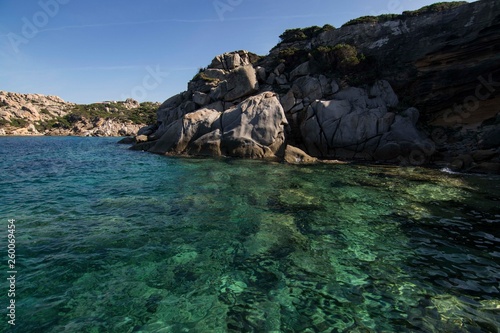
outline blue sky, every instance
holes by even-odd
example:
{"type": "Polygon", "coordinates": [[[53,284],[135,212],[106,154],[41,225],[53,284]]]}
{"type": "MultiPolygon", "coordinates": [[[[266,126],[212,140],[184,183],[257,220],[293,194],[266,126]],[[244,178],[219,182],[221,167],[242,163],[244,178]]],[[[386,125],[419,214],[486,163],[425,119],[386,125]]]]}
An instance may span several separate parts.
{"type": "Polygon", "coordinates": [[[173,95],[186,89],[187,83],[197,72],[199,68],[207,66],[216,55],[226,52],[243,49],[263,55],[279,42],[279,36],[285,29],[330,24],[339,27],[350,19],[365,15],[378,15],[384,13],[400,13],[405,10],[413,10],[437,1],[427,0],[385,0],[379,1],[357,0],[343,1],[321,0],[146,0],[139,1],[96,0],[0,0],[0,90],[28,93],[38,93],[59,96],[68,101],[79,103],[89,103],[107,100],[121,100],[130,97],[143,101],[163,101],[173,95]]]}

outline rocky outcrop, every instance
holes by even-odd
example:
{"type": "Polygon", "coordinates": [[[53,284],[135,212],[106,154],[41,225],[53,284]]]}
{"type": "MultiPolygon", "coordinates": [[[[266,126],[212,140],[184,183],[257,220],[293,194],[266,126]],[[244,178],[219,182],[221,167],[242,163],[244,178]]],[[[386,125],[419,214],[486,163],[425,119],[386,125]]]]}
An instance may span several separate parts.
{"type": "Polygon", "coordinates": [[[399,100],[387,81],[378,81],[367,89],[348,87],[341,89],[335,78],[308,73],[303,63],[289,74],[283,63],[270,70],[236,60],[243,51],[216,57],[209,68],[199,73],[188,85],[188,90],[165,101],[157,112],[158,120],[157,129],[149,127],[139,131],[148,133],[148,142],[138,142],[134,148],[160,154],[176,154],[244,157],[249,158],[276,158],[292,163],[316,163],[318,158],[398,162],[404,159],[425,162],[431,154],[421,148],[431,143],[416,127],[419,112],[414,108],[397,114],[388,110],[398,106],[399,100]],[[240,82],[236,87],[238,94],[233,96],[227,88],[233,79],[240,82]],[[243,97],[260,88],[260,93],[251,97],[243,97]],[[267,91],[288,89],[281,95],[267,91]],[[226,59],[223,65],[220,59],[226,59]]]}
{"type": "Polygon", "coordinates": [[[411,108],[397,115],[388,111],[388,107],[395,107],[398,103],[398,99],[387,81],[379,81],[367,91],[359,88],[349,88],[336,93],[331,100],[317,100],[308,107],[306,117],[301,126],[301,131],[307,151],[313,155],[325,158],[362,159],[366,160],[395,161],[404,156],[426,160],[430,156],[421,148],[432,145],[431,141],[415,128],[418,118],[418,110],[411,108]]]}
{"type": "Polygon", "coordinates": [[[22,119],[28,122],[33,122],[41,120],[47,120],[56,117],[66,115],[69,109],[76,105],[73,103],[69,103],[56,96],[48,96],[37,94],[23,94],[10,92],[0,91],[0,119],[4,121],[10,121],[14,119],[22,119]]]}
{"type": "Polygon", "coordinates": [[[107,102],[97,103],[90,106],[78,106],[74,103],[67,102],[56,96],[48,96],[37,94],[24,94],[0,91],[0,135],[53,135],[64,136],[68,135],[83,136],[135,136],[140,128],[144,127],[145,123],[135,123],[126,119],[125,113],[134,111],[141,108],[141,104],[131,98],[123,102],[107,102]],[[82,116],[82,107],[88,115],[82,116]],[[92,116],[92,112],[101,114],[101,116],[92,116]]]}
{"type": "Polygon", "coordinates": [[[482,0],[472,3],[430,6],[418,11],[389,16],[362,18],[337,29],[330,26],[293,29],[284,33],[281,42],[265,57],[259,57],[246,51],[236,51],[215,57],[208,68],[201,70],[188,85],[188,90],[169,99],[158,110],[156,128],[148,128],[147,141],[135,146],[156,153],[249,157],[256,158],[278,157],[288,161],[313,162],[317,158],[374,161],[420,165],[434,163],[463,170],[496,172],[500,162],[499,135],[500,131],[499,94],[500,2],[492,0],[482,0]],[[252,104],[260,111],[267,104],[274,112],[250,112],[252,104]],[[278,100],[281,110],[274,107],[278,100]],[[272,126],[265,121],[278,122],[272,126]]]}
{"type": "Polygon", "coordinates": [[[55,128],[47,132],[41,133],[39,135],[62,136],[82,136],[105,137],[135,136],[144,125],[142,124],[134,124],[131,122],[118,121],[113,119],[106,119],[98,117],[92,119],[88,119],[83,117],[73,123],[71,128],[55,128]]]}
{"type": "Polygon", "coordinates": [[[367,84],[366,76],[387,80],[404,102],[404,107],[416,107],[420,114],[418,125],[432,141],[432,145],[426,145],[425,149],[433,162],[459,170],[474,171],[479,162],[474,160],[472,164],[464,163],[464,167],[455,168],[462,163],[451,163],[464,155],[472,156],[475,151],[487,148],[493,152],[488,163],[500,163],[499,147],[489,134],[499,129],[500,79],[500,70],[498,66],[500,59],[500,2],[492,0],[482,0],[445,10],[436,10],[441,6],[433,6],[414,12],[382,17],[367,17],[357,20],[339,29],[328,29],[309,39],[285,41],[271,51],[271,55],[278,58],[291,50],[295,51],[294,55],[304,53],[312,55],[313,59],[295,68],[290,68],[290,76],[318,74],[324,70],[324,66],[317,66],[334,52],[327,53],[329,49],[341,45],[352,45],[363,58],[361,64],[344,73],[367,84]]]}
{"type": "Polygon", "coordinates": [[[165,128],[165,132],[148,151],[161,154],[180,154],[241,157],[246,158],[274,158],[278,155],[282,156],[284,150],[286,117],[279,101],[273,93],[263,93],[251,97],[224,112],[220,112],[214,109],[205,108],[186,114],[180,119],[173,121],[165,128]]]}

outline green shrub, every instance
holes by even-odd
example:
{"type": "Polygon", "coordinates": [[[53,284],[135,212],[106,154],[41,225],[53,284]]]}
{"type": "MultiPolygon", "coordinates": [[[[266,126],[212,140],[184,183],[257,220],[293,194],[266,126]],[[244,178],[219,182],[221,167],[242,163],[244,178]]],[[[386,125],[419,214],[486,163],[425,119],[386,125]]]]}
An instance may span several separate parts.
{"type": "Polygon", "coordinates": [[[395,14],[381,14],[383,15],[375,16],[364,16],[354,19],[351,20],[344,24],[343,27],[352,25],[368,23],[381,23],[393,20],[401,19],[403,15],[395,14]]]}
{"type": "Polygon", "coordinates": [[[329,24],[326,24],[322,27],[314,26],[303,28],[288,29],[284,33],[279,36],[281,41],[280,43],[288,43],[301,41],[313,38],[326,31],[330,31],[336,28],[329,24]]]}
{"type": "Polygon", "coordinates": [[[288,48],[280,50],[278,55],[280,59],[285,59],[285,58],[294,56],[298,51],[301,51],[297,48],[288,48]]]}
{"type": "Polygon", "coordinates": [[[335,27],[329,24],[325,24],[322,28],[322,31],[320,32],[323,32],[335,30],[335,27]]]}
{"type": "Polygon", "coordinates": [[[69,121],[69,117],[68,115],[64,117],[58,117],[41,122],[35,124],[35,128],[40,132],[44,132],[46,130],[50,130],[55,128],[59,128],[68,129],[71,127],[71,122],[69,121]]]}
{"type": "Polygon", "coordinates": [[[134,109],[127,109],[122,101],[115,103],[109,103],[105,104],[101,103],[97,103],[88,105],[76,105],[68,114],[63,117],[57,117],[36,124],[36,128],[40,131],[49,130],[53,128],[63,128],[68,129],[83,118],[90,119],[100,118],[105,119],[111,119],[124,122],[129,121],[135,124],[146,124],[148,125],[156,123],[156,111],[158,107],[156,103],[148,102],[141,103],[139,107],[134,109]]]}
{"type": "Polygon", "coordinates": [[[433,12],[439,12],[461,6],[468,3],[465,1],[456,1],[454,2],[440,2],[423,7],[417,10],[411,11],[405,11],[401,14],[384,14],[377,16],[363,16],[349,21],[343,25],[343,27],[353,25],[359,24],[374,23],[381,23],[393,20],[402,19],[409,17],[419,16],[420,15],[433,12]]]}
{"type": "Polygon", "coordinates": [[[279,37],[283,43],[288,43],[292,42],[301,41],[307,39],[307,36],[302,29],[298,28],[296,29],[289,29],[279,36],[279,37]]]}
{"type": "Polygon", "coordinates": [[[10,122],[11,126],[13,126],[19,128],[23,128],[27,126],[28,125],[28,121],[26,119],[20,118],[11,118],[10,122]]]}
{"type": "Polygon", "coordinates": [[[279,62],[285,63],[285,64],[288,68],[292,69],[299,65],[308,60],[309,54],[306,50],[295,48],[287,48],[279,51],[278,58],[279,62]]]}
{"type": "Polygon", "coordinates": [[[334,54],[337,60],[337,67],[341,70],[345,70],[355,66],[361,62],[358,58],[358,54],[357,50],[354,46],[347,44],[342,43],[335,46],[333,49],[334,54]]]}
{"type": "Polygon", "coordinates": [[[451,9],[467,4],[469,2],[463,1],[456,1],[454,2],[440,2],[436,3],[426,6],[414,11],[404,11],[402,14],[403,17],[411,17],[433,12],[439,12],[451,9]]]}
{"type": "Polygon", "coordinates": [[[346,26],[361,24],[368,23],[378,23],[379,21],[378,17],[374,16],[364,16],[354,19],[351,20],[344,24],[343,27],[346,26]]]}
{"type": "Polygon", "coordinates": [[[319,66],[320,71],[330,72],[337,71],[345,72],[360,64],[365,58],[363,54],[358,54],[356,47],[344,43],[333,46],[320,46],[313,51],[312,54],[314,59],[319,66]]]}

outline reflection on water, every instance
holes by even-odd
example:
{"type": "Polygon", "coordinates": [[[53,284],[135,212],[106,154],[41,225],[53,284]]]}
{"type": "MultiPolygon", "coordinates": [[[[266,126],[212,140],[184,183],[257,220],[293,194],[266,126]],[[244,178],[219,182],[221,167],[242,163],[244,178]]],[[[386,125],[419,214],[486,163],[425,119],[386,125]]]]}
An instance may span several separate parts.
{"type": "MultiPolygon", "coordinates": [[[[242,160],[178,159],[131,152],[107,139],[65,138],[2,138],[0,142],[1,166],[11,176],[0,179],[2,198],[1,217],[18,219],[19,282],[17,299],[18,332],[495,332],[500,328],[500,232],[497,225],[500,220],[500,178],[449,174],[438,171],[415,168],[332,166],[301,167],[242,160]]],[[[0,323],[0,329],[7,329],[6,320],[0,323]]]]}

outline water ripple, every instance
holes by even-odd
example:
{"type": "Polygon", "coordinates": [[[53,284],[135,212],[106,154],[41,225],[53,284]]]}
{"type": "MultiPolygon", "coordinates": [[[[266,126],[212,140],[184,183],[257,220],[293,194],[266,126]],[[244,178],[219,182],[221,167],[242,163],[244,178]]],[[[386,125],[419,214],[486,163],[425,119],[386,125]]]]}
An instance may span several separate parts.
{"type": "MultiPolygon", "coordinates": [[[[0,216],[17,219],[19,273],[17,298],[20,332],[383,332],[497,332],[500,325],[500,240],[499,177],[450,174],[418,168],[343,166],[298,167],[255,161],[168,158],[129,151],[115,144],[116,139],[78,138],[0,138],[0,154],[10,157],[0,161],[0,168],[12,176],[0,178],[1,207],[0,216]]],[[[0,325],[0,331],[7,331],[4,320],[0,325]]]]}

